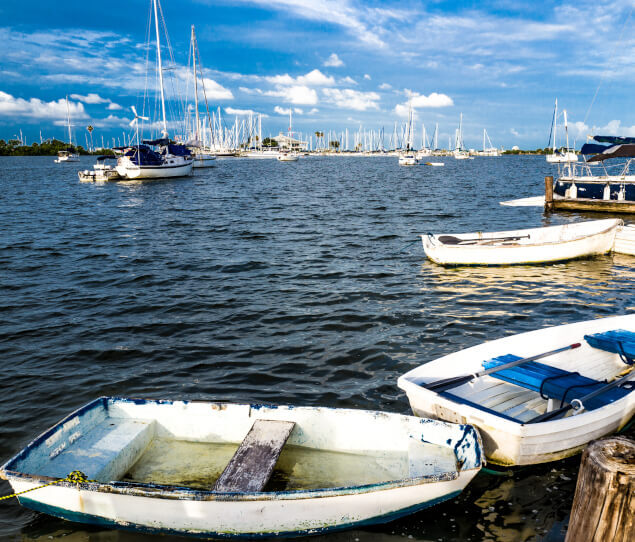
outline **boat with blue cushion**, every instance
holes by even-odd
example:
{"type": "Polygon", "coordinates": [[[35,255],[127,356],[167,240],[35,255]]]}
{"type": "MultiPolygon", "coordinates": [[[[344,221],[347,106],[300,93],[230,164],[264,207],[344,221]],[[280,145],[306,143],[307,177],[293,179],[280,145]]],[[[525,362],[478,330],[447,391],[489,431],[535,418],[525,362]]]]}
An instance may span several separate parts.
{"type": "Polygon", "coordinates": [[[20,503],[31,509],[76,522],[155,533],[227,538],[266,538],[278,535],[313,534],[390,521],[457,496],[482,467],[484,459],[479,435],[475,427],[389,413],[347,409],[101,397],[80,408],[40,435],[0,468],[0,473],[19,494],[20,503]],[[84,478],[66,477],[73,471],[82,471],[84,478]]]}
{"type": "Polygon", "coordinates": [[[635,313],[547,328],[502,338],[451,354],[414,368],[399,378],[397,385],[407,393],[414,414],[477,426],[482,436],[488,461],[502,465],[525,465],[553,461],[576,454],[591,440],[616,432],[627,424],[635,412],[635,313]]]}

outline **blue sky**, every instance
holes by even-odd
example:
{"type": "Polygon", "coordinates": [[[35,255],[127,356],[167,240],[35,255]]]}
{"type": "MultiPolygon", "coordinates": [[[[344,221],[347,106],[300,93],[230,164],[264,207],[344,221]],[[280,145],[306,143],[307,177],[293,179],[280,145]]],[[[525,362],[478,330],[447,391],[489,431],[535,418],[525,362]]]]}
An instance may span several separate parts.
{"type": "MultiPolygon", "coordinates": [[[[173,75],[181,75],[188,63],[190,27],[195,24],[211,107],[221,107],[227,124],[248,111],[263,113],[263,136],[287,130],[286,110],[294,108],[294,131],[384,129],[389,135],[395,122],[404,123],[409,96],[416,111],[417,138],[423,122],[430,132],[439,122],[440,142],[445,147],[463,112],[465,144],[479,149],[485,127],[495,146],[530,148],[547,145],[554,99],[568,111],[572,134],[579,142],[591,131],[635,136],[635,13],[635,0],[605,2],[601,1],[539,2],[501,0],[492,2],[312,0],[161,0],[174,57],[173,75]]],[[[108,3],[66,0],[62,4],[39,0],[3,0],[0,7],[0,138],[11,139],[21,129],[29,144],[42,136],[64,138],[65,96],[69,94],[75,139],[84,145],[86,124],[94,125],[96,142],[130,132],[131,105],[140,106],[146,83],[146,35],[150,0],[113,0],[108,3]]],[[[155,89],[153,70],[148,77],[150,89],[155,89]]],[[[188,84],[180,80],[181,91],[188,84]]]]}

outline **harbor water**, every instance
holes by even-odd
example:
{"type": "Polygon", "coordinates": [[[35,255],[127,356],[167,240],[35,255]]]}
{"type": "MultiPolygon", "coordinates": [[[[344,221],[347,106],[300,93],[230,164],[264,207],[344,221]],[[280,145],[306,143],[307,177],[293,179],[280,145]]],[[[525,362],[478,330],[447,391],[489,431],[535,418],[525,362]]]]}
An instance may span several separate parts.
{"type": "MultiPolygon", "coordinates": [[[[0,360],[0,458],[3,462],[63,416],[100,395],[329,406],[411,413],[405,394],[395,386],[398,376],[426,361],[489,340],[539,328],[635,311],[635,257],[610,255],[544,266],[442,268],[426,260],[418,234],[501,230],[553,225],[605,216],[579,213],[544,214],[541,207],[502,207],[498,201],[539,195],[553,169],[540,156],[509,156],[459,161],[444,157],[445,167],[399,167],[396,157],[308,157],[287,164],[268,160],[218,159],[213,168],[197,170],[188,178],[149,182],[79,183],[76,170],[90,168],[94,159],[83,156],[80,164],[53,164],[53,157],[0,157],[0,360]]],[[[459,497],[396,522],[313,538],[322,542],[495,540],[500,541],[563,541],[575,487],[579,456],[558,463],[479,474],[459,497]]],[[[26,510],[13,499],[0,502],[0,540],[47,541],[149,542],[157,537],[70,523],[26,510]]],[[[0,493],[10,494],[10,486],[2,481],[0,493]]]]}

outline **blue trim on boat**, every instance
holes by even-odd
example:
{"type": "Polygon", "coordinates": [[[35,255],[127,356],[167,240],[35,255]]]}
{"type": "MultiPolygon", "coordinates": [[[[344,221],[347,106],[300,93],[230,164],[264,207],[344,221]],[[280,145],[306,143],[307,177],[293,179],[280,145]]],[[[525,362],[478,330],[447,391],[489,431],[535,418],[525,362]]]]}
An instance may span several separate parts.
{"type": "Polygon", "coordinates": [[[62,508],[43,504],[25,497],[19,497],[20,504],[32,510],[73,522],[132,531],[147,534],[157,534],[187,536],[198,538],[243,539],[263,539],[275,537],[294,537],[308,535],[324,534],[348,529],[387,523],[415,513],[440,503],[454,498],[462,492],[456,491],[442,497],[394,512],[378,516],[365,520],[326,527],[285,532],[249,533],[242,534],[238,533],[220,533],[211,531],[205,532],[190,532],[172,529],[159,529],[131,523],[120,524],[115,521],[97,516],[70,511],[62,508]]]}
{"type": "Polygon", "coordinates": [[[523,423],[522,421],[489,408],[485,407],[484,406],[448,392],[442,391],[437,394],[451,400],[452,401],[459,404],[464,404],[472,407],[484,412],[488,413],[515,423],[523,423]]]}

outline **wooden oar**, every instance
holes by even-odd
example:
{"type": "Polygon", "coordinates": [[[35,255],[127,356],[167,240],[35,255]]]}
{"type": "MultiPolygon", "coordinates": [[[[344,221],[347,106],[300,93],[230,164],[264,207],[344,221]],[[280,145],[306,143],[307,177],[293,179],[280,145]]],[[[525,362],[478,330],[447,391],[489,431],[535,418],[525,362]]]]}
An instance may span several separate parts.
{"type": "Polygon", "coordinates": [[[476,238],[462,239],[454,236],[446,235],[442,235],[436,238],[443,244],[455,245],[468,242],[475,243],[481,241],[481,242],[502,241],[513,241],[531,237],[529,235],[521,236],[513,236],[493,238],[476,238]]]}
{"type": "Polygon", "coordinates": [[[555,410],[543,414],[532,419],[524,423],[538,423],[552,420],[559,417],[572,409],[577,410],[584,409],[584,402],[589,400],[603,393],[628,381],[631,377],[635,376],[635,372],[631,372],[623,377],[607,384],[604,386],[578,399],[573,399],[570,404],[555,410]]]}
{"type": "Polygon", "coordinates": [[[575,343],[570,345],[563,347],[544,353],[524,358],[507,363],[478,372],[472,374],[448,378],[422,385],[423,387],[432,391],[444,391],[467,383],[474,379],[506,369],[518,366],[531,361],[539,359],[571,349],[579,348],[581,343],[575,343]]]}

